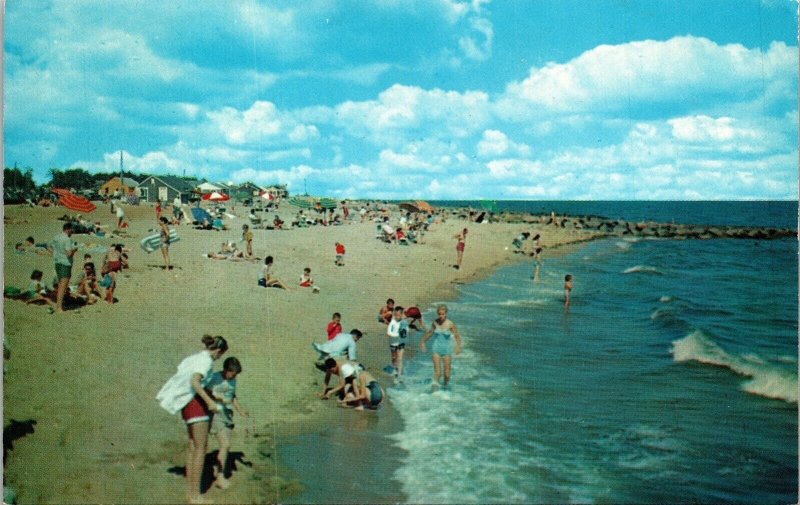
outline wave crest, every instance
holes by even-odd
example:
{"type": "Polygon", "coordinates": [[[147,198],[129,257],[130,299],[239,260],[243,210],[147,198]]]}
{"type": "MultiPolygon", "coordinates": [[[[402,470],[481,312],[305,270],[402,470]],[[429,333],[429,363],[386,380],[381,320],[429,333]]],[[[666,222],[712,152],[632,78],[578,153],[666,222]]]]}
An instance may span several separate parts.
{"type": "Polygon", "coordinates": [[[701,330],[696,330],[683,338],[672,342],[671,354],[676,362],[694,361],[701,363],[727,368],[739,375],[750,378],[740,386],[744,391],[769,398],[778,399],[791,403],[798,403],[798,383],[797,376],[786,370],[781,369],[752,354],[745,356],[738,356],[725,351],[701,330]]]}
{"type": "Polygon", "coordinates": [[[661,275],[663,273],[655,267],[646,265],[637,265],[626,269],[622,272],[625,274],[636,273],[650,273],[657,274],[661,275]]]}

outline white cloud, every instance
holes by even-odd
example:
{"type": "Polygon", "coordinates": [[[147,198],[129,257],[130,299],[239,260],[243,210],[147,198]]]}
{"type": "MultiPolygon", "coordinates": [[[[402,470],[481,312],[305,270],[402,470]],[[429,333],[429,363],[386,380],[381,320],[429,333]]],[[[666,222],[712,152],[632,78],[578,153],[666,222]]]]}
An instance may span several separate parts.
{"type": "Polygon", "coordinates": [[[410,136],[418,136],[440,138],[456,137],[463,138],[480,129],[490,119],[488,108],[489,102],[488,95],[482,92],[470,91],[462,93],[437,89],[427,90],[417,87],[396,84],[380,93],[377,100],[358,102],[347,101],[335,107],[335,118],[337,125],[355,137],[368,137],[378,142],[384,142],[396,140],[404,141],[410,136]]]}
{"type": "Polygon", "coordinates": [[[532,68],[528,77],[522,81],[510,83],[499,103],[499,112],[506,117],[520,119],[531,113],[589,111],[594,113],[624,109],[629,111],[640,103],[654,102],[658,103],[696,99],[701,95],[711,99],[720,94],[727,95],[727,100],[737,100],[743,96],[755,96],[764,91],[764,83],[778,83],[789,90],[796,89],[797,51],[780,42],[773,42],[767,51],[746,48],[740,44],[719,45],[705,38],[682,36],[663,41],[645,40],[612,46],[602,45],[585,52],[567,63],[550,63],[540,68],[532,68]]]}
{"type": "Polygon", "coordinates": [[[493,27],[491,22],[484,18],[476,18],[469,22],[474,31],[469,35],[459,38],[459,46],[466,58],[478,61],[483,61],[487,59],[491,56],[494,33],[493,27]]]}
{"type": "MultiPolygon", "coordinates": [[[[180,174],[186,167],[183,161],[174,157],[162,150],[148,152],[141,156],[136,156],[123,149],[123,166],[126,171],[139,172],[144,172],[152,174],[180,174]]],[[[120,151],[104,153],[102,161],[98,162],[88,161],[77,161],[70,166],[74,167],[80,167],[92,172],[117,172],[120,167],[120,151]]]]}
{"type": "Polygon", "coordinates": [[[757,138],[757,134],[755,130],[738,128],[734,128],[734,119],[729,117],[712,118],[704,115],[694,116],[671,119],[668,122],[672,128],[672,134],[676,139],[689,142],[707,142],[711,141],[722,142],[729,142],[738,139],[752,139],[757,138]]]}
{"type": "Polygon", "coordinates": [[[527,157],[530,153],[530,147],[524,144],[519,144],[509,140],[506,134],[498,130],[489,129],[484,131],[482,138],[478,143],[476,149],[479,156],[486,157],[502,156],[506,154],[527,157]]]}
{"type": "Polygon", "coordinates": [[[208,112],[207,117],[213,126],[223,134],[226,141],[234,145],[251,144],[260,144],[285,139],[297,143],[304,142],[319,136],[317,128],[313,125],[298,124],[291,114],[280,112],[273,103],[266,101],[256,101],[248,110],[240,111],[232,107],[225,107],[219,110],[208,112]]]}

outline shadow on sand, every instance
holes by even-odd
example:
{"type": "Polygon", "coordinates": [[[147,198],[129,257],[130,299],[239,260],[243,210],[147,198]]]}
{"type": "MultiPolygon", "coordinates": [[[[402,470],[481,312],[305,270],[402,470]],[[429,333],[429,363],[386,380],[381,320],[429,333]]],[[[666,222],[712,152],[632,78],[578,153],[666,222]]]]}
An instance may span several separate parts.
{"type": "MultiPolygon", "coordinates": [[[[214,481],[214,468],[217,463],[217,459],[218,451],[216,450],[206,454],[204,462],[203,472],[201,478],[201,492],[204,493],[210,489],[214,481]]],[[[228,479],[239,469],[238,464],[248,467],[252,467],[252,462],[246,461],[243,452],[232,451],[228,453],[228,467],[230,470],[230,475],[225,475],[228,479]]],[[[166,472],[180,476],[186,476],[186,466],[176,466],[168,468],[166,472]]]]}
{"type": "Polygon", "coordinates": [[[34,427],[37,423],[36,420],[31,419],[24,421],[18,421],[11,419],[9,425],[4,428],[3,433],[3,459],[4,465],[7,460],[7,456],[9,451],[13,450],[13,443],[17,440],[26,436],[34,433],[34,427]]]}

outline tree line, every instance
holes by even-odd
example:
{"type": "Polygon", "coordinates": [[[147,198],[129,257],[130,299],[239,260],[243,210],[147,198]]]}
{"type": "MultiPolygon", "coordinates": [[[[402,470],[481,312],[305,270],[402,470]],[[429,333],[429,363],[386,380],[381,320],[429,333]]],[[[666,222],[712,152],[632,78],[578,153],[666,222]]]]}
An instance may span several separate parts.
{"type": "MultiPolygon", "coordinates": [[[[33,179],[33,169],[29,167],[23,169],[4,167],[3,189],[4,203],[20,203],[28,199],[35,201],[42,197],[46,197],[51,188],[62,188],[73,189],[78,192],[95,191],[104,183],[113,177],[118,177],[120,172],[108,173],[104,172],[92,174],[81,168],[60,169],[54,168],[49,169],[50,181],[40,185],[36,185],[33,179]]],[[[139,182],[147,178],[150,174],[139,173],[135,174],[123,171],[123,177],[129,178],[139,182]]]]}

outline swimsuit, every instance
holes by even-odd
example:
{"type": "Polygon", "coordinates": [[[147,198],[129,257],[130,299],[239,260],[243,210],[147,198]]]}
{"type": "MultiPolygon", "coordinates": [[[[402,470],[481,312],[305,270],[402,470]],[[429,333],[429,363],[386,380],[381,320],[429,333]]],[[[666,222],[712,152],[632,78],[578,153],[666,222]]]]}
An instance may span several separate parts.
{"type": "Polygon", "coordinates": [[[373,380],[369,382],[366,386],[370,393],[370,406],[377,406],[382,400],[382,393],[380,388],[377,382],[373,380]]]}
{"type": "Polygon", "coordinates": [[[109,271],[115,272],[119,272],[122,268],[122,264],[121,260],[111,261],[110,259],[107,264],[109,271]]]}
{"type": "Polygon", "coordinates": [[[431,348],[432,353],[442,356],[449,356],[452,352],[452,339],[451,341],[452,332],[448,329],[441,329],[434,321],[434,332],[432,338],[433,342],[431,348]]]}

